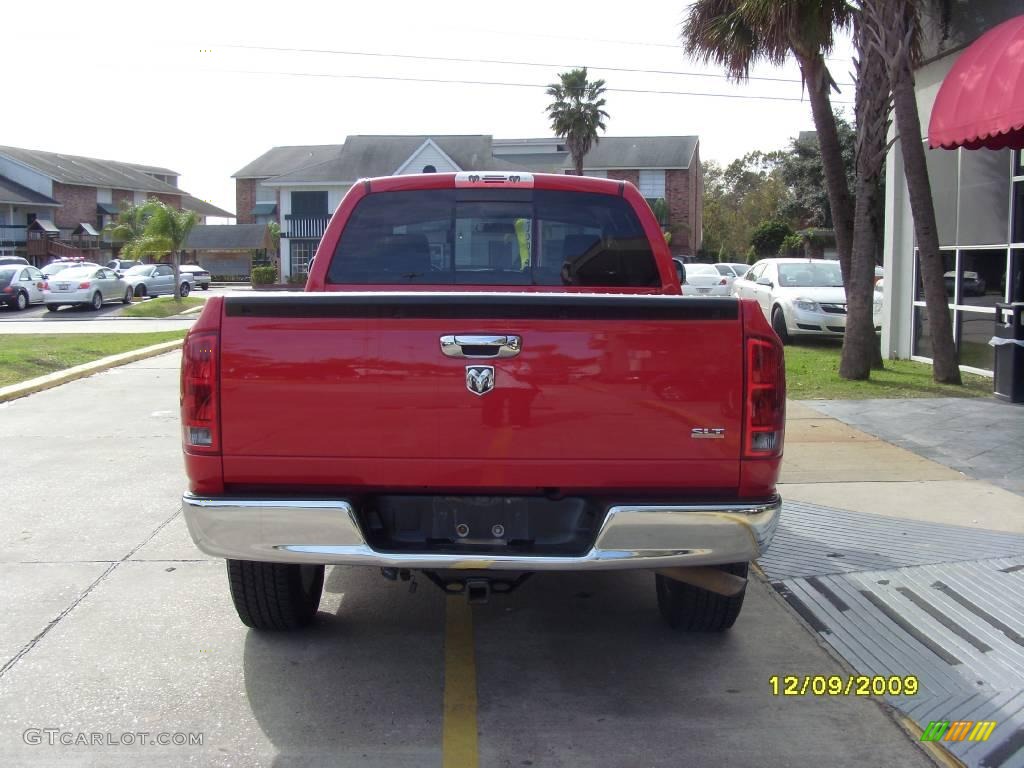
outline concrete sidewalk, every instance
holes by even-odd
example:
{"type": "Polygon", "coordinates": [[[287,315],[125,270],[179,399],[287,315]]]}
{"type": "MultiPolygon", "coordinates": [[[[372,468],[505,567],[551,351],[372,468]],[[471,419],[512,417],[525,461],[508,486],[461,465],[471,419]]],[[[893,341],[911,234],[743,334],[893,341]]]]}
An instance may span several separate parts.
{"type": "Polygon", "coordinates": [[[1007,532],[1024,533],[1024,498],[983,480],[973,479],[961,472],[855,428],[801,402],[791,401],[787,405],[787,433],[780,491],[785,499],[856,511],[1007,532]]]}

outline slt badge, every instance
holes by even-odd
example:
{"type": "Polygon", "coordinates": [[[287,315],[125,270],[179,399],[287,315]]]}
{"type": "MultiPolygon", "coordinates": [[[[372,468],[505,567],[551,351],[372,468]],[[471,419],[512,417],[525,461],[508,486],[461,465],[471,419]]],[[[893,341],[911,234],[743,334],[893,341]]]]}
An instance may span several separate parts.
{"type": "Polygon", "coordinates": [[[472,393],[478,396],[482,396],[493,390],[495,379],[495,372],[493,366],[476,365],[466,366],[466,387],[472,393]]]}

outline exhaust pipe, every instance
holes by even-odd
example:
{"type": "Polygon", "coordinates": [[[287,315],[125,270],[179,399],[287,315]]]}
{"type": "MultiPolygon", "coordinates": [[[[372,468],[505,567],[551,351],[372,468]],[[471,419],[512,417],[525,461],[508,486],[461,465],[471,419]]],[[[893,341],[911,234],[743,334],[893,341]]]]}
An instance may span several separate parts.
{"type": "Polygon", "coordinates": [[[734,596],[743,591],[748,579],[708,566],[694,566],[692,567],[674,567],[657,569],[656,573],[674,580],[694,586],[724,596],[734,596]]]}

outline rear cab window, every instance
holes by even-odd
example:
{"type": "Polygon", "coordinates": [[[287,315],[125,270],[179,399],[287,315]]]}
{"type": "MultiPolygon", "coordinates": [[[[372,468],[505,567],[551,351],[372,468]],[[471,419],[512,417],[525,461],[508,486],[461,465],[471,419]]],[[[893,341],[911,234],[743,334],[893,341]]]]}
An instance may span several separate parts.
{"type": "Polygon", "coordinates": [[[457,189],[374,192],[361,200],[346,223],[328,269],[327,283],[346,285],[510,285],[626,287],[660,287],[661,281],[654,253],[631,204],[621,197],[596,193],[527,189],[457,189]]]}

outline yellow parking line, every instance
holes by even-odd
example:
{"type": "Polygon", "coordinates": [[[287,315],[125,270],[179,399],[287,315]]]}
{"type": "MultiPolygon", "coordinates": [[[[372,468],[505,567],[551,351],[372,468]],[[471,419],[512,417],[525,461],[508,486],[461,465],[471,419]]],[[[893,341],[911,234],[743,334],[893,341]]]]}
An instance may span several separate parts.
{"type": "Polygon", "coordinates": [[[446,603],[445,666],[442,761],[443,768],[477,768],[479,763],[477,733],[477,697],[472,612],[464,596],[448,596],[446,603]]]}

